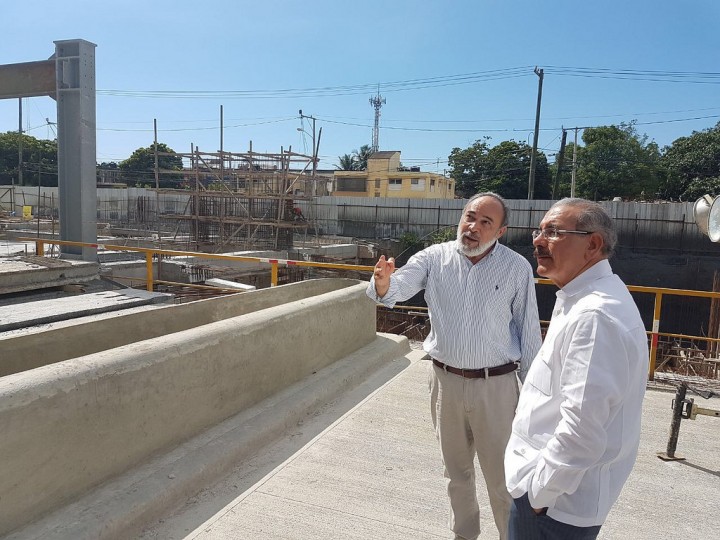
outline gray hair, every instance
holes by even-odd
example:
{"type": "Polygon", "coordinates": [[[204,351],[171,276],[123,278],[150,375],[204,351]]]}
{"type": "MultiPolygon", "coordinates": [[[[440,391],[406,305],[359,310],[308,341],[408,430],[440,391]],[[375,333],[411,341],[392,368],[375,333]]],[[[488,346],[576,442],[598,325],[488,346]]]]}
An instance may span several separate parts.
{"type": "Polygon", "coordinates": [[[510,210],[504,198],[496,193],[492,192],[482,192],[474,195],[470,198],[466,204],[463,209],[463,215],[472,202],[482,197],[489,197],[493,198],[498,201],[501,205],[503,209],[503,216],[502,220],[501,227],[507,226],[510,210]]]}
{"type": "Polygon", "coordinates": [[[586,199],[578,198],[564,198],[552,205],[551,210],[560,207],[569,207],[581,209],[578,214],[576,227],[580,230],[590,231],[600,234],[603,240],[602,254],[609,258],[613,255],[617,242],[617,233],[613,221],[604,209],[597,203],[586,199]]]}

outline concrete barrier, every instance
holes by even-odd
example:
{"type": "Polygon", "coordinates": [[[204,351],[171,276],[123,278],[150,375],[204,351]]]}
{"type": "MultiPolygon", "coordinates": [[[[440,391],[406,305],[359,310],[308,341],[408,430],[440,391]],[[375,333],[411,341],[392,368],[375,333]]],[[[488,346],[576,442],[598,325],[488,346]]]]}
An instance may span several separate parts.
{"type": "Polygon", "coordinates": [[[257,291],[250,294],[236,295],[209,299],[173,306],[158,307],[152,310],[139,313],[114,313],[91,319],[78,319],[12,334],[0,335],[0,377],[66,360],[196,327],[229,318],[319,295],[354,285],[358,281],[338,278],[334,279],[310,280],[257,291]]]}
{"type": "MultiPolygon", "coordinates": [[[[264,296],[289,299],[286,303],[226,317],[233,309],[227,303],[205,304],[207,318],[221,320],[108,349],[0,378],[0,495],[0,534],[5,534],[74,499],[108,479],[226,419],[375,341],[375,304],[364,296],[365,283],[348,280],[329,280],[335,283],[310,283],[306,287],[274,289],[264,296]]],[[[168,316],[186,306],[175,306],[140,315],[151,315],[168,309],[168,316]]],[[[254,307],[266,305],[271,298],[258,298],[254,307]]],[[[239,300],[264,292],[260,291],[235,297],[239,300]]],[[[180,327],[193,321],[180,321],[180,327]]]]}

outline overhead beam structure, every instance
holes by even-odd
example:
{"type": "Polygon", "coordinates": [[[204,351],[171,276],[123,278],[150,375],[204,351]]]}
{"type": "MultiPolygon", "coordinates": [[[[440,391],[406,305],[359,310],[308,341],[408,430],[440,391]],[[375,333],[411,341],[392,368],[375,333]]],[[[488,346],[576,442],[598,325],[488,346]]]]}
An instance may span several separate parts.
{"type": "MultiPolygon", "coordinates": [[[[0,65],[0,99],[46,96],[54,98],[57,103],[59,212],[60,222],[60,239],[95,244],[97,239],[96,148],[96,117],[95,44],[81,39],[55,41],[55,53],[49,60],[5,65],[0,65]]],[[[73,246],[62,246],[61,251],[66,258],[81,258],[88,261],[96,261],[96,250],[92,248],[81,248],[73,246]]]]}

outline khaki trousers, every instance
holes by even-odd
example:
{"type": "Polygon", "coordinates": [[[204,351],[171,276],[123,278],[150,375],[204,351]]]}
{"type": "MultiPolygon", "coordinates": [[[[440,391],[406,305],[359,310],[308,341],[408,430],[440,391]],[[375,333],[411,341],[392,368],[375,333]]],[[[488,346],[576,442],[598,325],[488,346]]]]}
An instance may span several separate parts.
{"type": "Polygon", "coordinates": [[[474,457],[476,453],[484,477],[494,518],[501,540],[507,539],[509,517],[512,500],[505,485],[504,466],[504,454],[511,432],[511,428],[519,396],[519,387],[515,372],[487,378],[468,379],[445,371],[431,363],[430,378],[431,414],[443,461],[451,512],[449,526],[459,539],[474,540],[480,535],[479,508],[476,493],[474,457]]]}

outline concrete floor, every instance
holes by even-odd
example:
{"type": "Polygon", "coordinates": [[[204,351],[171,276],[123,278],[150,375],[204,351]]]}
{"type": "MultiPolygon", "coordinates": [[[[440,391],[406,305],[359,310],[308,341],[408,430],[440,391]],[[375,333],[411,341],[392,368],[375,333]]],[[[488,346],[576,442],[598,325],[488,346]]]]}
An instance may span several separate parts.
{"type": "MultiPolygon", "coordinates": [[[[408,367],[390,367],[300,425],[281,440],[241,466],[215,486],[204,490],[182,507],[156,522],[138,537],[144,540],[169,539],[272,539],[295,540],[342,538],[359,540],[381,538],[389,540],[453,538],[446,527],[447,508],[442,470],[428,411],[427,362],[420,361],[421,353],[413,350],[408,367]]],[[[720,539],[717,511],[720,494],[720,419],[706,416],[682,422],[677,452],[687,457],[687,461],[663,462],[655,454],[666,449],[674,394],[650,389],[645,398],[643,434],[637,465],[600,534],[600,539],[720,539]]],[[[481,505],[482,539],[497,539],[484,487],[480,482],[478,494],[481,505]]],[[[720,397],[708,400],[693,396],[700,407],[720,409],[720,397]]]]}

